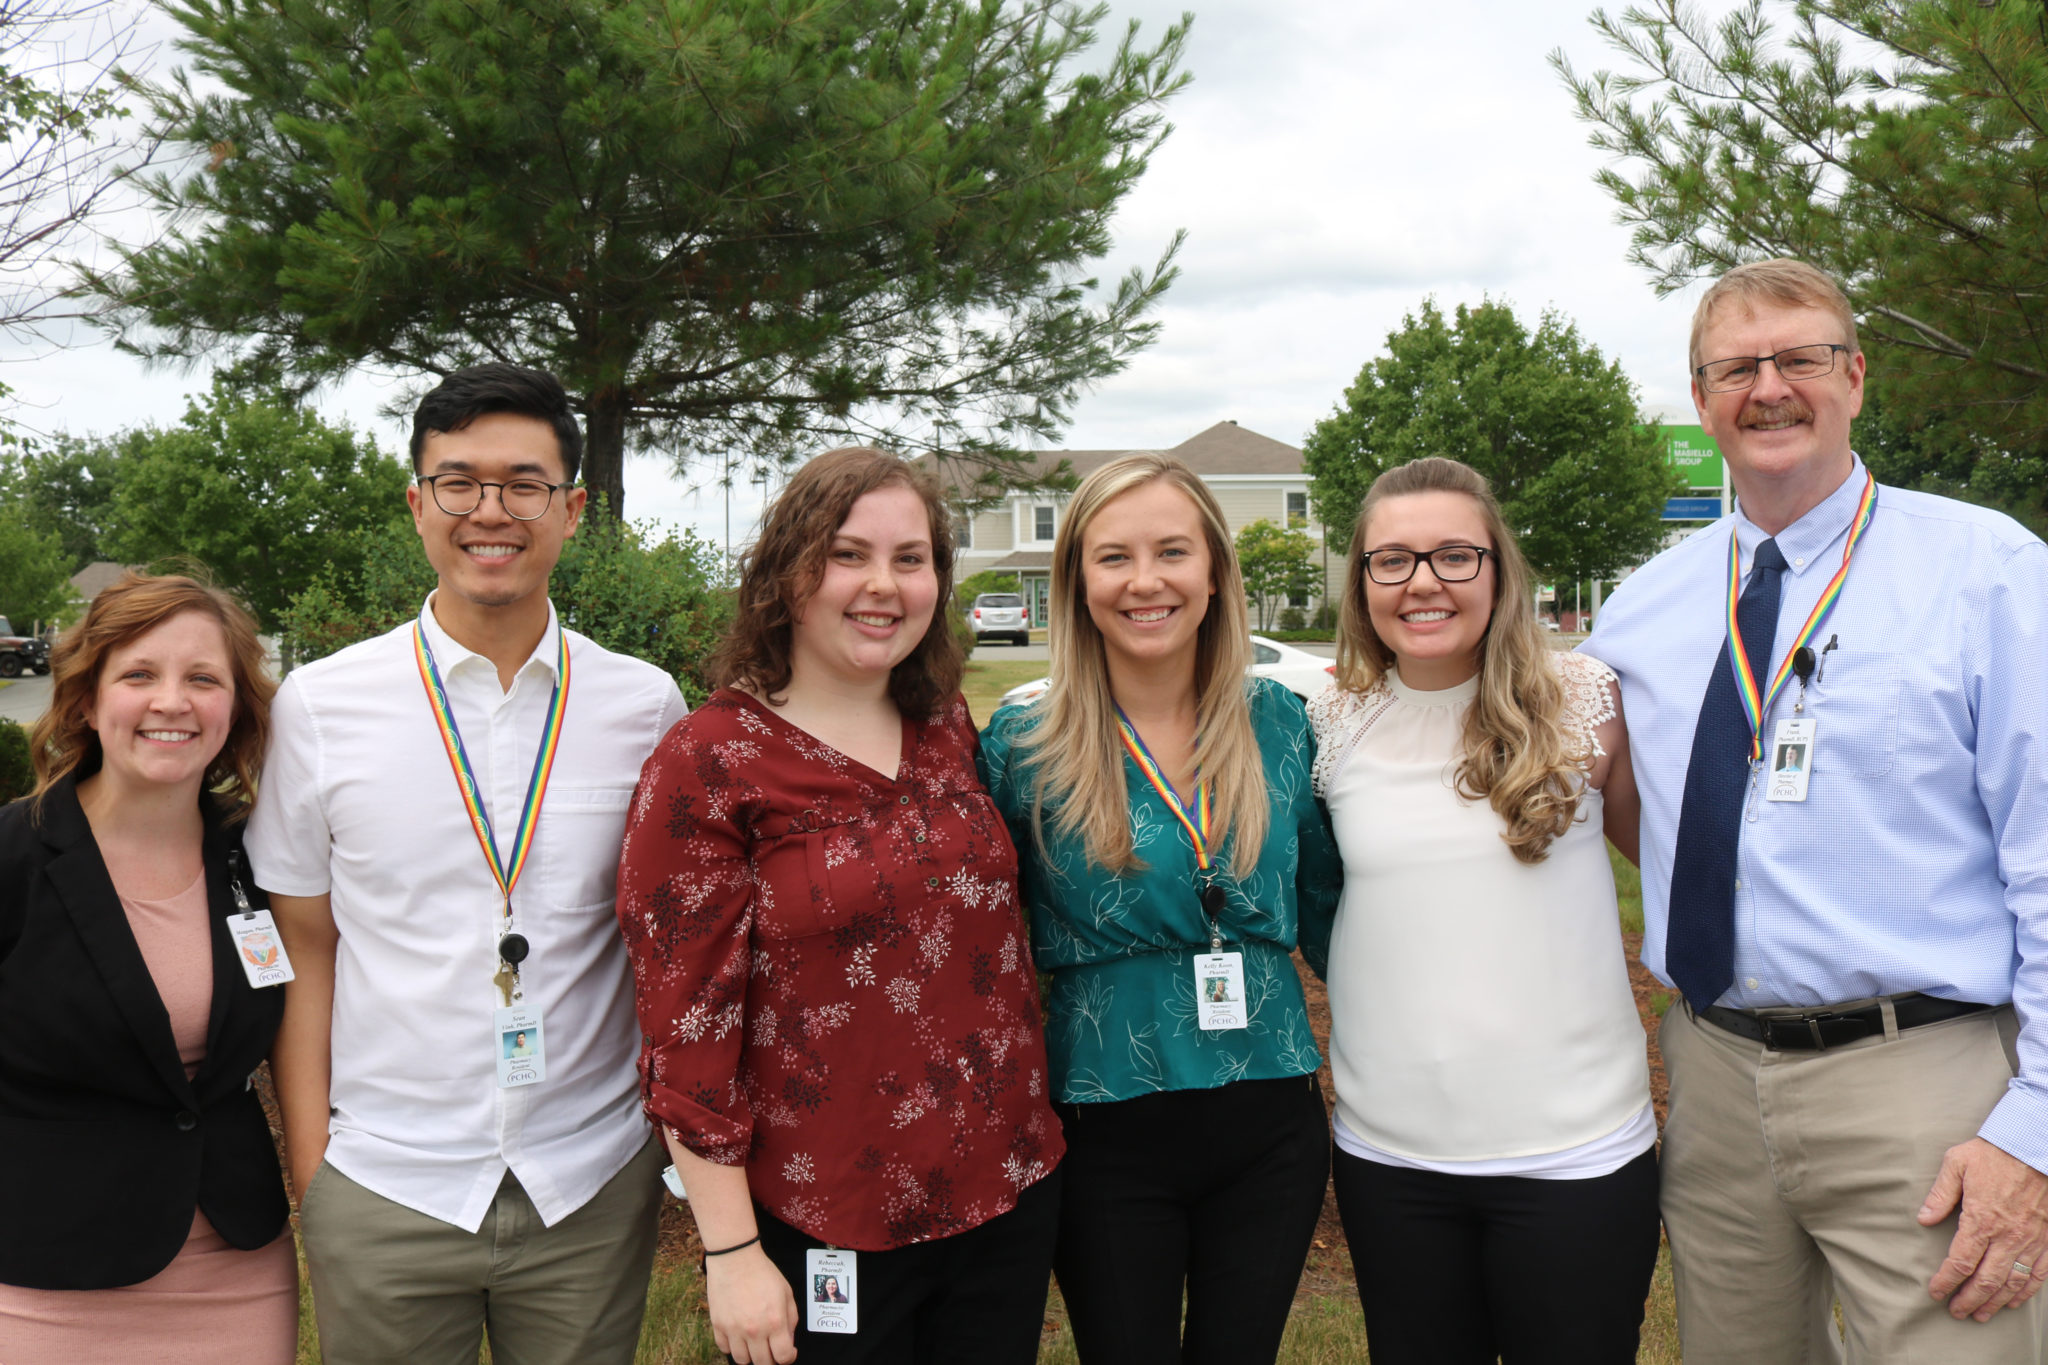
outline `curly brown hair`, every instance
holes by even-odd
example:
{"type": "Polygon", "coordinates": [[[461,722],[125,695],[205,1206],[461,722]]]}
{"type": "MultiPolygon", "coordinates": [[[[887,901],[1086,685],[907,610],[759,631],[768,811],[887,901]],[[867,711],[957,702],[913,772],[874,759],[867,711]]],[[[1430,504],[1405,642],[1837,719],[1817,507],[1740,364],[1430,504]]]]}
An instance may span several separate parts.
{"type": "Polygon", "coordinates": [[[37,782],[29,800],[36,801],[67,774],[97,772],[101,759],[99,738],[84,716],[95,695],[108,654],[182,613],[197,611],[221,626],[234,672],[235,714],[223,747],[205,772],[204,783],[218,795],[232,820],[245,816],[252,805],[270,731],[270,705],[277,687],[265,668],[265,656],[253,617],[225,591],[187,576],[156,576],[130,571],[95,597],[82,620],[62,635],[51,654],[52,691],[49,706],[31,730],[30,747],[37,782]]]}
{"type": "Polygon", "coordinates": [[[904,716],[922,718],[935,714],[959,689],[965,662],[964,650],[950,624],[956,549],[950,520],[938,482],[925,471],[882,449],[850,446],[821,453],[801,467],[767,509],[759,536],[741,560],[736,617],[710,662],[708,671],[714,686],[740,686],[777,705],[791,678],[792,629],[797,611],[819,584],[832,540],[861,496],[897,484],[918,493],[928,515],[938,592],[936,613],[921,642],[890,672],[889,696],[904,716]]]}

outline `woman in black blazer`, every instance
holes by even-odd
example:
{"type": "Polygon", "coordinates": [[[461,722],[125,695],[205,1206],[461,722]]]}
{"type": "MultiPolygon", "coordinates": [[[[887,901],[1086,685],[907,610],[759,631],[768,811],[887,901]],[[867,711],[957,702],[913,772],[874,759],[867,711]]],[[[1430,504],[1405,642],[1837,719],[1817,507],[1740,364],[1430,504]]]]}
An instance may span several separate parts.
{"type": "Polygon", "coordinates": [[[0,1360],[12,1365],[146,1360],[289,1363],[296,1347],[297,1283],[286,1201],[268,1125],[249,1078],[266,1055],[282,1013],[281,965],[263,941],[264,901],[240,870],[240,828],[262,760],[272,691],[252,620],[225,594],[186,578],[129,575],[102,593],[54,651],[52,703],[32,735],[37,793],[0,811],[0,1360]]]}

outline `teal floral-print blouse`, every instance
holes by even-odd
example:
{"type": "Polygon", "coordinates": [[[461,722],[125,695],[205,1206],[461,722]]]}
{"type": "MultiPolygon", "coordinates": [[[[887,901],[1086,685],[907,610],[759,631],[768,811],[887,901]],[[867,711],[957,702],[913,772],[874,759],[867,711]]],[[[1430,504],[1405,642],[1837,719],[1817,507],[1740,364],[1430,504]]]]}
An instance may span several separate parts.
{"type": "Polygon", "coordinates": [[[981,740],[980,772],[1016,843],[1036,965],[1053,977],[1046,1037],[1056,1099],[1068,1102],[1108,1102],[1165,1090],[1213,1088],[1239,1080],[1281,1078],[1311,1073],[1321,1064],[1291,952],[1298,942],[1312,969],[1322,974],[1343,872],[1326,813],[1310,787],[1316,744],[1301,700],[1268,679],[1247,681],[1271,804],[1269,833],[1251,877],[1231,878],[1229,844],[1216,859],[1226,902],[1219,920],[1227,951],[1242,951],[1250,1024],[1243,1030],[1201,1031],[1191,961],[1209,948],[1209,930],[1197,896],[1195,852],[1186,831],[1128,755],[1123,759],[1136,854],[1148,868],[1118,877],[1089,862],[1082,839],[1056,831],[1049,794],[1042,849],[1033,831],[1030,805],[1032,773],[1016,752],[1017,739],[1034,721],[1034,707],[1007,707],[997,712],[981,740]]]}

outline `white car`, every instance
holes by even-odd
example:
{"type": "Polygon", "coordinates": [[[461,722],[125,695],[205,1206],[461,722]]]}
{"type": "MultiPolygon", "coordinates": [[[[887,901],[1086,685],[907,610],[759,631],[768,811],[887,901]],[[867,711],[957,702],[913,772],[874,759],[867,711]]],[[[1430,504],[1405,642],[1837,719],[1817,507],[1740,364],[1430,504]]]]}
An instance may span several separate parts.
{"type": "MultiPolygon", "coordinates": [[[[1287,644],[1252,635],[1250,641],[1254,660],[1249,671],[1256,676],[1272,678],[1305,701],[1332,681],[1336,665],[1330,660],[1287,644]]],[[[1049,687],[1049,678],[1040,678],[1015,687],[1003,695],[998,705],[1028,705],[1039,699],[1049,687]]]]}

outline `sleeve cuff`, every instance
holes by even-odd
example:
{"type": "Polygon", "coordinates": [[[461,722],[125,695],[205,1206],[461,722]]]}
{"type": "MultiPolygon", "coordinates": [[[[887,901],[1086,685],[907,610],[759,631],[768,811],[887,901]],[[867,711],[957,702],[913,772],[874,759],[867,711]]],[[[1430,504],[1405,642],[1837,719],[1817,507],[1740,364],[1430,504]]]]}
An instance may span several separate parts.
{"type": "Polygon", "coordinates": [[[2023,1085],[2014,1085],[2006,1094],[1978,1130],[1978,1136],[2044,1174],[2048,1174],[2048,1098],[2023,1085]]]}

